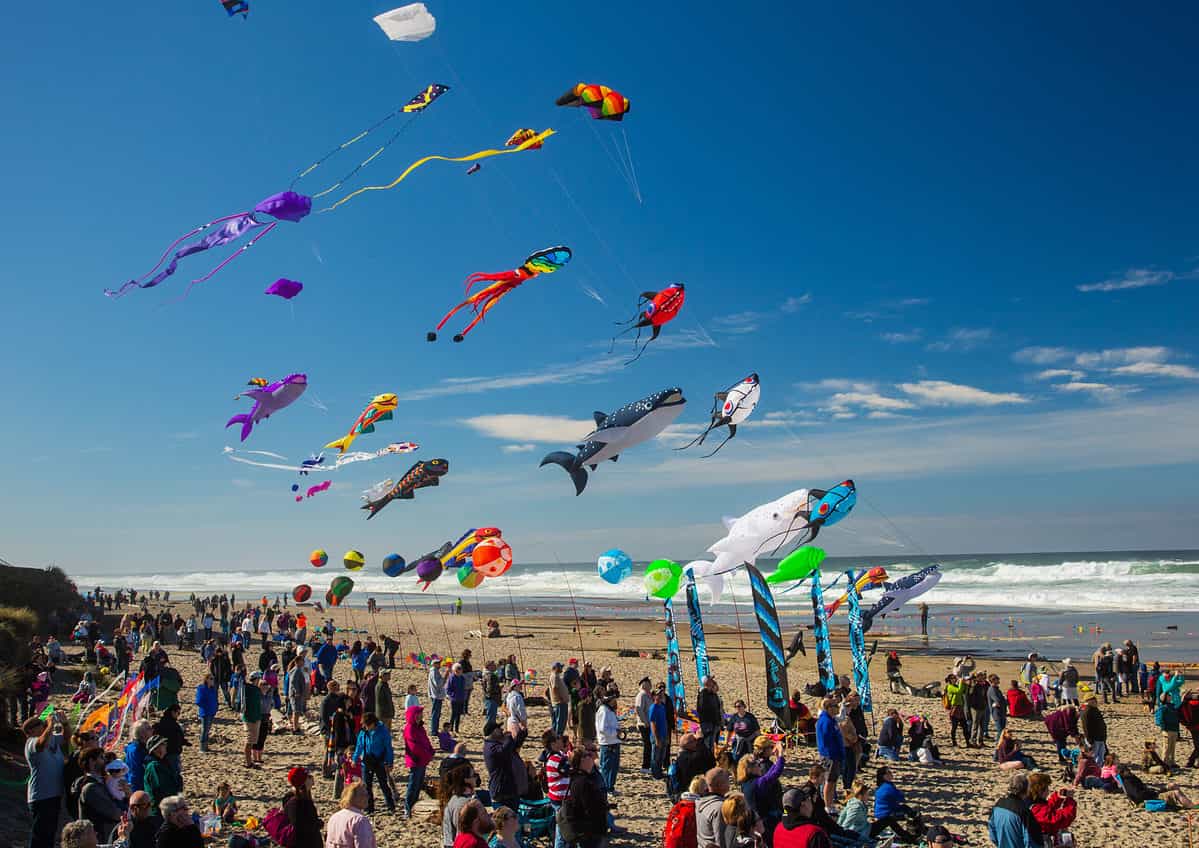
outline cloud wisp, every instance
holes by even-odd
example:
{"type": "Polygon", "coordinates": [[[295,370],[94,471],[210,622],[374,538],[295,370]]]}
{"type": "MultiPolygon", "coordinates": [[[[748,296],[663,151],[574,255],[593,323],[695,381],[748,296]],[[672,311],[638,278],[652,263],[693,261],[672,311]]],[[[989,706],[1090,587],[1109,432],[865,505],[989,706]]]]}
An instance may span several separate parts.
{"type": "Polygon", "coordinates": [[[1098,282],[1077,285],[1076,289],[1081,292],[1112,292],[1164,286],[1174,281],[1199,277],[1199,270],[1187,272],[1177,272],[1170,270],[1146,268],[1130,268],[1120,274],[1098,282]]]}

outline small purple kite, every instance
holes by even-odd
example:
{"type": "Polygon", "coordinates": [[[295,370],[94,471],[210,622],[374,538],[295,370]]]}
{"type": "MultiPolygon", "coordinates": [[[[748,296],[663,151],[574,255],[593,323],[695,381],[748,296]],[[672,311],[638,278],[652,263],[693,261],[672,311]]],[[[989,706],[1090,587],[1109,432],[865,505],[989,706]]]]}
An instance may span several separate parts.
{"type": "Polygon", "coordinates": [[[267,418],[272,414],[292,404],[303,394],[307,387],[306,375],[297,373],[262,387],[257,387],[242,393],[238,397],[244,396],[253,398],[255,403],[250,413],[234,415],[226,424],[226,428],[238,423],[242,424],[241,441],[245,441],[252,431],[253,425],[267,418]]]}
{"type": "Polygon", "coordinates": [[[296,296],[302,291],[303,287],[302,283],[284,278],[280,278],[265,289],[264,294],[271,295],[276,295],[289,300],[296,296]]]}
{"type": "Polygon", "coordinates": [[[191,281],[188,286],[208,280],[239,255],[251,247],[282,221],[299,222],[311,212],[311,198],[291,191],[286,191],[272,195],[258,203],[251,211],[218,218],[196,228],[177,239],[170,245],[152,269],[141,277],[126,282],[117,289],[105,289],[106,296],[117,298],[134,288],[154,288],[174,273],[180,260],[188,256],[236,241],[248,232],[266,227],[206,274],[191,281]],[[181,242],[215,225],[221,225],[217,231],[174,250],[181,242]],[[276,219],[272,221],[259,220],[258,215],[276,219]],[[161,266],[171,256],[169,264],[161,266]]]}

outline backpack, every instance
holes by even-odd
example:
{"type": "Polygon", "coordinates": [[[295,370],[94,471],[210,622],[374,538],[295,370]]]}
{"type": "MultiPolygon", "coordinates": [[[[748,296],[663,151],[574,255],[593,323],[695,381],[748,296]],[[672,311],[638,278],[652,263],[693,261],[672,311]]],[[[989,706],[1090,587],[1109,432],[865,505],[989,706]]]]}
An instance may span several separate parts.
{"type": "Polygon", "coordinates": [[[295,828],[289,821],[281,808],[276,807],[269,810],[262,821],[262,826],[272,841],[284,848],[293,848],[296,841],[295,828]]]}
{"type": "Polygon", "coordinates": [[[1199,726],[1199,696],[1193,695],[1189,695],[1183,702],[1179,710],[1181,722],[1188,728],[1199,726]]]}
{"type": "Polygon", "coordinates": [[[668,814],[664,828],[663,841],[664,848],[694,848],[697,844],[696,814],[694,800],[685,800],[679,802],[672,807],[668,814]]]}

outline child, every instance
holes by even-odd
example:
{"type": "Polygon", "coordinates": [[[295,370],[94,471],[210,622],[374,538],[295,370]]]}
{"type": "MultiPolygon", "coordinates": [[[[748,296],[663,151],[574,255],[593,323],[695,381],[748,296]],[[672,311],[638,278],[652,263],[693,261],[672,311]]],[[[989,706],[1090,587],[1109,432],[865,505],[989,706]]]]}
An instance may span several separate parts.
{"type": "Polygon", "coordinates": [[[414,684],[410,684],[407,688],[407,693],[404,706],[405,712],[410,708],[416,706],[420,706],[418,691],[418,687],[414,684]]]}
{"type": "Polygon", "coordinates": [[[1029,691],[1029,697],[1031,701],[1034,712],[1039,715],[1047,708],[1047,695],[1046,688],[1042,685],[1040,676],[1030,684],[1029,691]]]}
{"type": "Polygon", "coordinates": [[[238,807],[236,798],[232,793],[230,783],[224,781],[218,785],[216,798],[212,801],[212,812],[219,816],[224,823],[233,823],[236,819],[238,807]]]}
{"type": "Polygon", "coordinates": [[[111,797],[123,807],[131,792],[131,788],[126,777],[128,769],[123,760],[115,759],[107,763],[105,768],[106,774],[105,785],[111,797]]]}
{"type": "Polygon", "coordinates": [[[442,728],[437,737],[441,753],[452,753],[456,744],[456,741],[450,731],[450,723],[443,723],[442,728]]]}
{"type": "Polygon", "coordinates": [[[1142,767],[1146,773],[1155,774],[1166,774],[1170,771],[1157,752],[1155,742],[1147,739],[1144,743],[1144,749],[1142,767]]]}
{"type": "Polygon", "coordinates": [[[89,703],[96,697],[96,688],[91,671],[85,673],[78,686],[77,690],[71,698],[71,703],[89,703]]]}

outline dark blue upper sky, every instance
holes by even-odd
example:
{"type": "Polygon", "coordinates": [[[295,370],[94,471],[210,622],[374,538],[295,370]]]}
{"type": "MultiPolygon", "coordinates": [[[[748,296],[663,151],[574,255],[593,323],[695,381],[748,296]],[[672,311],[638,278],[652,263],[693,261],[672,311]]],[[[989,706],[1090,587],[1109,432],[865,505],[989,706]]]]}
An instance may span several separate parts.
{"type": "MultiPolygon", "coordinates": [[[[416,556],[469,526],[500,525],[522,560],[585,559],[613,545],[643,557],[696,555],[721,534],[718,520],[799,487],[857,479],[864,505],[824,540],[832,553],[1199,547],[1197,306],[1199,81],[1192,38],[1199,20],[1194,4],[966,7],[954,3],[852,12],[790,4],[605,4],[586,10],[550,3],[429,3],[438,31],[423,43],[390,43],[370,19],[388,3],[253,0],[249,19],[227,18],[216,0],[126,6],[68,0],[15,7],[1,36],[6,215],[1,437],[10,448],[0,491],[0,556],[79,568],[288,566],[314,547],[416,556]],[[187,282],[223,257],[194,256],[164,285],[111,302],[100,292],[144,271],[178,234],[285,188],[295,173],[433,81],[452,87],[354,182],[388,182],[418,157],[499,147],[516,127],[558,130],[542,150],[488,160],[470,177],[465,165],[431,162],[400,185],[277,230],[181,302],[187,282]],[[248,404],[230,400],[249,377],[307,372],[311,398],[259,426],[245,446],[301,459],[344,432],[372,394],[394,390],[403,400],[395,418],[354,447],[412,439],[452,464],[446,480],[364,523],[359,490],[407,468],[407,456],[338,471],[333,491],[296,505],[288,474],[229,463],[223,421],[248,404]],[[670,433],[600,469],[580,499],[562,472],[536,463],[585,435],[592,410],[609,410],[671,384],[683,386],[691,403],[670,433]],[[515,268],[533,250],[559,243],[573,247],[574,262],[513,292],[461,346],[423,336],[459,298],[468,273],[515,268]],[[673,451],[706,421],[712,394],[753,371],[762,375],[762,403],[733,443],[712,460],[673,451]],[[634,366],[606,353],[614,322],[633,314],[638,292],[686,282],[684,312],[634,366]],[[578,80],[610,84],[633,101],[624,124],[593,122],[553,100],[578,80]],[[290,304],[261,293],[278,276],[304,281],[306,290],[290,304]],[[617,166],[627,138],[642,203],[617,166]]],[[[299,188],[319,190],[373,150],[368,138],[318,170],[299,188]]]]}

